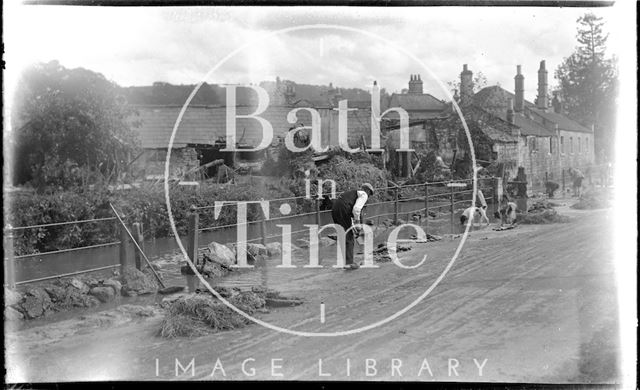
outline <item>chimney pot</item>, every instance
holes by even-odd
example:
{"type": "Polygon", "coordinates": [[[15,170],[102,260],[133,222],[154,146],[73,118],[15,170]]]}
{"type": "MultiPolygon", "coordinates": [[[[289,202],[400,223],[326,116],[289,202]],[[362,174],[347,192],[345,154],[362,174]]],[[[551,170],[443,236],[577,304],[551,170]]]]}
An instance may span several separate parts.
{"type": "Polygon", "coordinates": [[[538,71],[538,95],[536,100],[536,104],[538,108],[545,111],[548,107],[547,84],[548,86],[547,77],[548,73],[545,67],[546,65],[545,59],[540,62],[540,67],[538,71]]]}
{"type": "Polygon", "coordinates": [[[515,77],[514,76],[515,82],[515,98],[514,111],[520,113],[524,111],[524,77],[521,73],[521,65],[517,65],[517,73],[515,77]]]}
{"type": "Polygon", "coordinates": [[[463,64],[463,70],[460,75],[460,105],[466,105],[471,104],[473,95],[473,73],[468,68],[467,64],[463,64]]]}

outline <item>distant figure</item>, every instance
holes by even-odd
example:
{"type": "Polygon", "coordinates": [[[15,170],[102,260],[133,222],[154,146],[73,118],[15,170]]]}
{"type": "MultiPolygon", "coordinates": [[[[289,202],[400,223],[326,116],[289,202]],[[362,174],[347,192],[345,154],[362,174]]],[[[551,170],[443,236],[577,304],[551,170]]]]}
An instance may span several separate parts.
{"type": "Polygon", "coordinates": [[[487,216],[484,208],[471,206],[463,211],[462,215],[460,217],[460,221],[461,225],[465,225],[469,220],[472,225],[474,224],[475,216],[478,215],[481,217],[480,223],[482,220],[486,220],[486,225],[490,225],[490,221],[487,216]]]}
{"type": "Polygon", "coordinates": [[[568,172],[572,181],[573,191],[573,197],[577,197],[581,196],[581,189],[583,180],[585,176],[584,175],[580,170],[574,168],[570,168],[569,167],[568,172]]]}
{"type": "Polygon", "coordinates": [[[546,192],[549,198],[553,198],[554,196],[555,191],[559,188],[559,184],[555,182],[551,181],[547,181],[545,184],[546,192]]]}
{"type": "Polygon", "coordinates": [[[500,210],[494,213],[494,217],[501,220],[501,227],[506,222],[507,224],[512,225],[515,223],[517,216],[517,204],[510,201],[508,196],[505,193],[502,198],[502,202],[504,205],[500,210]]]}

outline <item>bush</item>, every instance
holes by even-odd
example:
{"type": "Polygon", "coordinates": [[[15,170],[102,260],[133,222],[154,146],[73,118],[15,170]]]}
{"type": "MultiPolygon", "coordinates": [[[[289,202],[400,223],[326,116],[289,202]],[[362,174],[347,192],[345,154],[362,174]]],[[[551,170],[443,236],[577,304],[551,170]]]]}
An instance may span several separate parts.
{"type": "MultiPolygon", "coordinates": [[[[109,203],[113,203],[129,226],[134,222],[142,222],[145,236],[151,238],[167,237],[172,235],[162,186],[145,185],[138,188],[115,192],[96,190],[79,193],[69,192],[62,192],[54,194],[18,194],[12,197],[8,203],[8,222],[13,226],[29,226],[71,221],[113,217],[109,203]]],[[[14,245],[16,255],[30,254],[111,242],[116,239],[118,221],[100,221],[98,222],[16,230],[14,245]]],[[[171,207],[178,233],[184,236],[187,232],[187,218],[191,205],[202,206],[213,205],[213,201],[270,199],[293,196],[290,191],[273,186],[257,186],[249,183],[234,185],[209,185],[203,182],[199,191],[186,191],[181,188],[170,188],[171,207]]],[[[200,211],[200,226],[219,226],[237,223],[236,208],[223,206],[219,218],[215,219],[213,208],[200,211]]],[[[262,212],[258,205],[248,207],[248,221],[261,220],[262,212]]],[[[271,205],[273,211],[277,205],[271,205]]]]}

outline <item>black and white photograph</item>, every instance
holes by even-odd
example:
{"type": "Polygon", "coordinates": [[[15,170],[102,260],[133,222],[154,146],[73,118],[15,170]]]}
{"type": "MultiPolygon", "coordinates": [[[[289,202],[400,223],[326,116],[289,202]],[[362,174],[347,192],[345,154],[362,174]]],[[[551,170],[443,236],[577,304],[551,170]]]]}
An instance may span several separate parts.
{"type": "Polygon", "coordinates": [[[575,385],[636,389],[637,339],[637,99],[636,2],[617,1],[374,2],[361,4],[181,2],[27,1],[3,3],[3,201],[5,386],[35,388],[54,383],[146,381],[217,382],[418,382],[456,385],[575,385]]]}

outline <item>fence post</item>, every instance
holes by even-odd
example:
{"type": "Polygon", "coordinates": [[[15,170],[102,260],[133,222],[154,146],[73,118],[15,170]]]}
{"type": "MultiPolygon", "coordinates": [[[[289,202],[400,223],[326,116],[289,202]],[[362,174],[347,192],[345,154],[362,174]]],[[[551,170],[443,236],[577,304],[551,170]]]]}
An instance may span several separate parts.
{"type": "Polygon", "coordinates": [[[396,223],[396,225],[398,221],[399,205],[399,188],[397,185],[395,188],[395,192],[394,211],[394,223],[396,223]]]}
{"type": "Polygon", "coordinates": [[[194,264],[194,265],[198,266],[198,232],[199,214],[195,208],[195,206],[191,206],[191,211],[188,216],[188,254],[190,259],[194,264]]]}
{"type": "Polygon", "coordinates": [[[120,225],[119,230],[120,242],[119,253],[119,257],[120,267],[122,272],[129,266],[127,257],[128,257],[127,251],[127,246],[129,242],[129,237],[124,227],[120,225]]]}
{"type": "Polygon", "coordinates": [[[261,243],[262,245],[266,245],[266,220],[263,218],[262,218],[260,223],[261,239],[261,243]]]}
{"type": "Polygon", "coordinates": [[[493,177],[492,182],[493,191],[492,202],[493,212],[494,214],[497,210],[498,211],[500,199],[499,198],[498,189],[498,185],[499,183],[498,178],[493,177]]]}
{"type": "MultiPolygon", "coordinates": [[[[453,235],[454,229],[454,186],[450,186],[451,190],[450,195],[450,219],[451,231],[453,235]]],[[[452,181],[450,181],[450,184],[452,184],[452,181]]]]}
{"type": "Polygon", "coordinates": [[[11,289],[15,288],[15,269],[14,264],[15,260],[14,255],[14,234],[12,226],[8,223],[4,228],[4,250],[5,254],[4,261],[4,270],[5,278],[4,282],[7,287],[11,289]]]}
{"type": "Polygon", "coordinates": [[[428,183],[425,182],[425,192],[424,190],[425,196],[424,206],[425,208],[425,232],[426,232],[428,225],[429,210],[428,209],[428,183]]]}
{"type": "MultiPolygon", "coordinates": [[[[133,224],[133,234],[136,241],[142,250],[144,252],[144,240],[143,236],[141,223],[137,222],[133,224]]],[[[135,265],[138,270],[142,270],[142,262],[141,255],[137,249],[134,252],[135,265]]]]}

